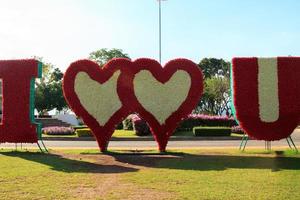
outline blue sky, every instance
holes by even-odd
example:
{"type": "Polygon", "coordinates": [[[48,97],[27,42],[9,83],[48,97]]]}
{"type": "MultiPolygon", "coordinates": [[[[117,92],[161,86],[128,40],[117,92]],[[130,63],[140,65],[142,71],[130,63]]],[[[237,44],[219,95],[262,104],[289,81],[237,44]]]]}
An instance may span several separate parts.
{"type": "MultiPolygon", "coordinates": [[[[86,58],[90,52],[102,48],[121,48],[133,58],[146,57],[158,59],[158,0],[29,0],[25,1],[19,0],[0,0],[0,59],[27,58],[34,55],[44,57],[45,62],[50,62],[63,70],[67,68],[70,63],[78,59],[86,58]]],[[[168,0],[162,2],[162,59],[163,63],[171,59],[182,57],[190,59],[197,63],[204,57],[214,57],[229,60],[235,56],[275,56],[300,55],[300,1],[293,0],[168,0]]]]}

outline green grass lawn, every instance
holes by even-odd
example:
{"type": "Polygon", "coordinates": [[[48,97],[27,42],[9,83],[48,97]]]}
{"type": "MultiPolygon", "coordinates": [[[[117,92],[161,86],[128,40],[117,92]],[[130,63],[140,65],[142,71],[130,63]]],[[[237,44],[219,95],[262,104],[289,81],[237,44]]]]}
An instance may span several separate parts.
{"type": "Polygon", "coordinates": [[[264,156],[251,153],[250,154],[228,153],[227,151],[227,155],[209,155],[198,155],[194,153],[190,153],[178,154],[176,158],[160,160],[154,169],[147,169],[137,173],[133,173],[129,176],[124,176],[124,180],[135,183],[141,187],[150,188],[174,194],[173,199],[244,199],[270,199],[274,200],[289,199],[300,199],[300,160],[299,156],[295,157],[284,157],[264,156]]]}
{"type": "Polygon", "coordinates": [[[136,135],[134,131],[130,130],[115,130],[112,136],[113,137],[120,138],[124,137],[122,138],[131,138],[134,137],[132,138],[140,137],[136,135]]]}
{"type": "Polygon", "coordinates": [[[209,149],[193,150],[175,151],[165,154],[160,154],[154,151],[146,151],[137,154],[132,152],[118,151],[110,152],[106,155],[99,153],[95,150],[52,150],[50,154],[43,154],[32,150],[28,152],[15,152],[7,150],[0,150],[0,180],[2,184],[0,188],[1,199],[173,199],[256,199],[270,199],[274,200],[285,199],[300,200],[300,155],[290,151],[280,152],[268,152],[257,150],[248,150],[243,153],[236,150],[224,149],[213,150],[209,149]]]}

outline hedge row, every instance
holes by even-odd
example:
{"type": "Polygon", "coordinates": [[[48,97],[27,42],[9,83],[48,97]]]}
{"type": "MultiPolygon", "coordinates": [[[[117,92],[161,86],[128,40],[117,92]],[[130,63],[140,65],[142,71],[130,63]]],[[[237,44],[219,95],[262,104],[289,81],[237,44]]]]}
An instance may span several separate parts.
{"type": "Polygon", "coordinates": [[[88,128],[84,128],[82,129],[78,129],[74,132],[76,133],[77,137],[91,137],[92,135],[92,133],[90,129],[88,128]]]}
{"type": "Polygon", "coordinates": [[[84,125],[80,125],[78,126],[72,126],[72,127],[76,132],[77,129],[81,129],[88,128],[88,126],[84,125]]]}
{"type": "Polygon", "coordinates": [[[231,134],[231,128],[229,127],[194,127],[193,130],[193,134],[196,136],[230,136],[231,134]]]}

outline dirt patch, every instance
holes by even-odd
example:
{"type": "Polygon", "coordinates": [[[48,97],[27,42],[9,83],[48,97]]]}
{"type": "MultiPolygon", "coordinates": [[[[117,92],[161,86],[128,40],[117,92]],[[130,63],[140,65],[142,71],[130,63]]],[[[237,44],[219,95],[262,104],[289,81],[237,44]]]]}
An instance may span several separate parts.
{"type": "Polygon", "coordinates": [[[144,189],[146,188],[140,188],[135,185],[131,184],[125,184],[120,187],[116,188],[113,193],[111,193],[104,198],[108,200],[113,199],[132,200],[143,200],[147,199],[156,200],[165,200],[174,199],[174,194],[168,193],[169,192],[160,191],[153,189],[148,189],[150,188],[144,189]]]}
{"type": "MultiPolygon", "coordinates": [[[[50,153],[53,153],[67,159],[70,159],[84,161],[88,161],[94,164],[98,164],[100,166],[104,166],[102,167],[109,166],[124,167],[128,168],[135,169],[135,171],[147,168],[155,168],[155,167],[159,161],[169,159],[178,159],[183,157],[180,154],[176,155],[177,154],[171,155],[173,154],[154,154],[132,153],[122,153],[100,154],[102,153],[96,154],[95,153],[89,154],[77,154],[65,153],[58,151],[53,151],[50,153]]],[[[121,169],[119,172],[122,173],[121,169]]]]}
{"type": "Polygon", "coordinates": [[[120,174],[105,174],[104,177],[100,175],[97,175],[93,177],[96,186],[94,187],[81,186],[75,189],[76,198],[83,199],[98,199],[109,200],[113,199],[132,200],[137,200],[141,199],[142,200],[146,199],[157,200],[168,199],[172,199],[173,194],[149,188],[142,188],[135,184],[123,181],[120,174]]]}
{"type": "Polygon", "coordinates": [[[87,176],[90,176],[91,185],[82,184],[72,188],[71,194],[74,194],[74,198],[79,199],[120,199],[129,200],[150,199],[155,200],[168,199],[172,199],[173,194],[151,188],[143,188],[133,183],[125,182],[122,178],[122,174],[126,173],[135,172],[154,167],[160,159],[166,159],[174,157],[173,155],[155,155],[133,154],[109,154],[111,155],[103,154],[78,154],[66,153],[59,151],[52,151],[51,153],[66,159],[75,160],[92,163],[94,167],[89,167],[91,171],[89,174],[87,171],[87,176]]]}

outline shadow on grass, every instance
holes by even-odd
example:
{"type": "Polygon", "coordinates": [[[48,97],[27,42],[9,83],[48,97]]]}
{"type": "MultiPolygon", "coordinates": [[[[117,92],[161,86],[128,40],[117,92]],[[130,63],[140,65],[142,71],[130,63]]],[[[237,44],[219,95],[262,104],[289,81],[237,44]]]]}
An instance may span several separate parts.
{"type": "Polygon", "coordinates": [[[268,169],[275,172],[282,170],[300,170],[300,157],[285,157],[279,154],[274,157],[264,155],[258,156],[249,154],[245,155],[207,155],[183,153],[175,153],[170,152],[162,154],[158,153],[149,153],[137,152],[127,153],[107,152],[106,155],[98,153],[88,153],[74,154],[77,155],[76,159],[71,158],[67,158],[57,154],[46,154],[35,152],[1,152],[0,154],[7,156],[16,157],[35,162],[47,165],[53,170],[69,173],[77,172],[88,173],[118,173],[135,172],[139,170],[137,166],[166,169],[192,170],[205,171],[213,170],[218,171],[229,169],[268,169]],[[81,157],[85,158],[91,158],[96,161],[96,163],[79,160],[81,157]],[[109,162],[103,161],[104,158],[111,158],[109,162]],[[125,166],[129,164],[135,166],[125,166]],[[104,165],[101,163],[107,163],[104,165]]]}
{"type": "Polygon", "coordinates": [[[21,158],[27,160],[32,161],[46,165],[48,165],[52,170],[65,172],[68,173],[80,172],[83,173],[119,173],[132,172],[137,171],[137,169],[133,168],[116,165],[103,165],[96,163],[89,162],[73,159],[66,158],[56,154],[47,154],[36,152],[19,152],[13,151],[11,152],[1,152],[0,154],[7,156],[21,158]]]}
{"type": "Polygon", "coordinates": [[[132,154],[110,153],[117,161],[131,164],[136,165],[140,165],[148,167],[161,168],[171,169],[190,170],[208,171],[209,170],[225,170],[230,168],[237,169],[270,169],[271,171],[290,170],[300,170],[300,157],[284,157],[280,156],[270,157],[263,156],[241,155],[199,155],[184,153],[177,153],[155,154],[132,154]]]}

